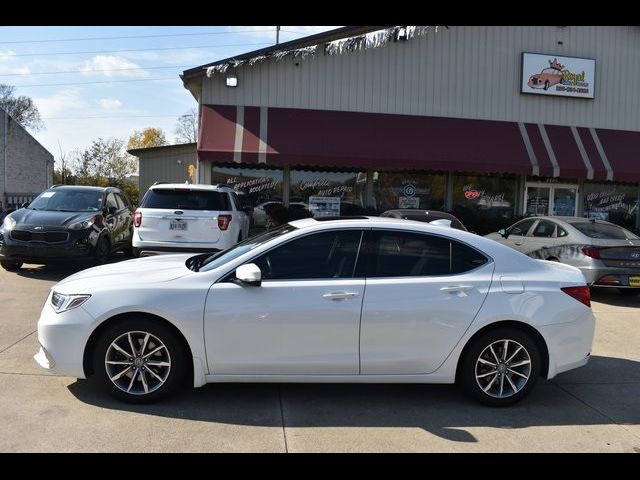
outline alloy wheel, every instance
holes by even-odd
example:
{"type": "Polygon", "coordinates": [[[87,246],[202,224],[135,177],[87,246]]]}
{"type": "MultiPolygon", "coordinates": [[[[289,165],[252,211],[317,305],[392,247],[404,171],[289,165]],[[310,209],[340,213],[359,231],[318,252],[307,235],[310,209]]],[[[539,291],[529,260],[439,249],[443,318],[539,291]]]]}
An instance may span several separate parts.
{"type": "Polygon", "coordinates": [[[530,354],[522,344],[510,339],[502,339],[493,342],[484,349],[476,360],[475,369],[475,378],[478,385],[485,394],[495,398],[505,398],[513,396],[524,388],[530,380],[532,364],[530,354]]]}

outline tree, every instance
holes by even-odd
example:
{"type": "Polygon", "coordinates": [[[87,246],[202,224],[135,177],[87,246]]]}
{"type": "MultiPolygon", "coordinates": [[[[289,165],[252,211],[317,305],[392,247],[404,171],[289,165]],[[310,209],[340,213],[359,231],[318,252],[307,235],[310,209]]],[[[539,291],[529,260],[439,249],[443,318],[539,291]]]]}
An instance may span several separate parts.
{"type": "Polygon", "coordinates": [[[193,108],[186,113],[178,118],[174,133],[176,134],[175,141],[177,144],[190,143],[194,143],[197,141],[198,125],[198,120],[197,109],[193,108]]]}
{"type": "Polygon", "coordinates": [[[40,116],[39,110],[31,98],[26,96],[15,96],[15,87],[4,84],[0,84],[0,106],[18,123],[24,127],[37,132],[45,126],[40,116]]]}
{"type": "Polygon", "coordinates": [[[127,144],[127,150],[131,149],[155,147],[169,144],[162,129],[150,127],[141,131],[135,130],[133,134],[130,137],[127,144]]]}
{"type": "Polygon", "coordinates": [[[135,158],[127,155],[124,149],[124,141],[116,138],[110,138],[106,139],[101,137],[92,142],[90,146],[76,154],[74,169],[77,173],[78,183],[88,185],[101,185],[105,186],[120,181],[125,180],[127,175],[136,171],[136,165],[135,158]]]}

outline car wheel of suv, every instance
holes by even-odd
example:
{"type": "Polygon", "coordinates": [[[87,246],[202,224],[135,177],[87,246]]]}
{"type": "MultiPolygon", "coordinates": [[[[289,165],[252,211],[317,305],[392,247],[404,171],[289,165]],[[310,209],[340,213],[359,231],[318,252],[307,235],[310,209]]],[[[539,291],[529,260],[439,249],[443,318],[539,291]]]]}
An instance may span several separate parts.
{"type": "Polygon", "coordinates": [[[482,334],[473,340],[466,351],[459,367],[458,382],[466,392],[485,405],[499,407],[511,405],[519,401],[527,395],[535,385],[540,369],[540,353],[535,341],[527,333],[512,327],[502,327],[482,334]]]}
{"type": "Polygon", "coordinates": [[[111,246],[109,241],[107,237],[103,235],[99,240],[96,247],[95,256],[98,264],[104,264],[108,262],[110,257],[111,251],[111,246]]]}
{"type": "Polygon", "coordinates": [[[132,247],[131,250],[132,250],[132,254],[135,258],[139,258],[142,250],[138,248],[132,247]]]}
{"type": "Polygon", "coordinates": [[[618,289],[620,293],[621,294],[625,296],[634,296],[640,294],[640,288],[622,288],[618,289]]]}
{"type": "Polygon", "coordinates": [[[180,341],[172,330],[159,322],[148,318],[130,318],[125,322],[115,323],[104,332],[97,341],[93,356],[94,372],[101,386],[113,396],[121,400],[132,403],[151,403],[174,392],[184,382],[188,358],[180,341]]]}
{"type": "Polygon", "coordinates": [[[22,267],[23,263],[24,262],[6,261],[1,261],[0,264],[5,270],[10,271],[17,271],[22,267]]]}

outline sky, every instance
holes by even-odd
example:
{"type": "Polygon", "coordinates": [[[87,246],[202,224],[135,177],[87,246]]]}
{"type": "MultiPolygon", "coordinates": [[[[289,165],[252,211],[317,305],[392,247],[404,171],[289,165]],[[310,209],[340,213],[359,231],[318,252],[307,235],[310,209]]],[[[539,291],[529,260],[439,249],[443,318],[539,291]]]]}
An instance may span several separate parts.
{"type": "MultiPolygon", "coordinates": [[[[197,106],[197,102],[183,86],[178,74],[187,69],[275,44],[276,26],[71,26],[48,26],[28,27],[8,26],[0,28],[0,83],[16,86],[15,94],[32,97],[46,126],[40,132],[29,132],[58,159],[61,150],[66,153],[87,147],[93,139],[113,137],[127,139],[134,131],[150,127],[162,128],[170,144],[174,142],[176,118],[197,106]]],[[[281,26],[280,43],[338,27],[332,26],[281,26]]]]}

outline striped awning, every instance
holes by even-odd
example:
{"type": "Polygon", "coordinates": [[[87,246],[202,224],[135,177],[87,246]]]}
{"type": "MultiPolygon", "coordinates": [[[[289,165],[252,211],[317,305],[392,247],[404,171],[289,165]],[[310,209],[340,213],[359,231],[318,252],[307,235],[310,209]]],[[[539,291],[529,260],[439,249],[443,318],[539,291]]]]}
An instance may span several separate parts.
{"type": "Polygon", "coordinates": [[[575,127],[486,120],[338,111],[221,105],[203,105],[198,150],[199,159],[219,163],[234,163],[358,169],[455,171],[481,173],[507,173],[577,179],[640,181],[640,163],[634,157],[640,154],[640,133],[575,127]]]}

